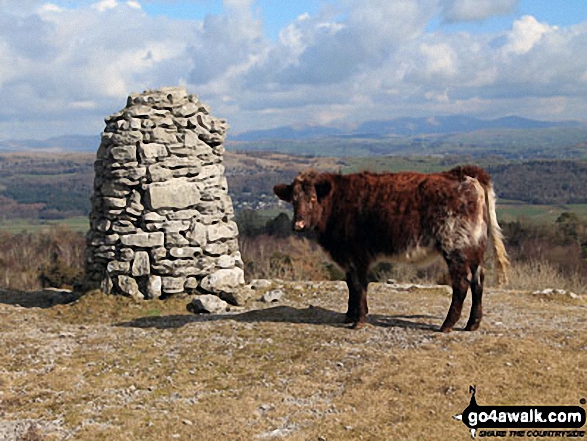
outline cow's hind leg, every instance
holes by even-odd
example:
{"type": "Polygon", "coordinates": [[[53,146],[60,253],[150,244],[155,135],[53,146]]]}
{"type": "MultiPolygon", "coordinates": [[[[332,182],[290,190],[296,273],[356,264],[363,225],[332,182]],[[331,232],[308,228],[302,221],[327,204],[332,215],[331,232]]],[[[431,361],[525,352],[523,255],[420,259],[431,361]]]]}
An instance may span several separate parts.
{"type": "Polygon", "coordinates": [[[367,271],[361,271],[354,268],[347,272],[346,277],[346,281],[349,291],[348,310],[347,310],[345,322],[349,323],[353,323],[353,328],[358,329],[364,327],[366,316],[368,312],[367,300],[366,296],[368,283],[367,276],[367,271]]]}
{"type": "Polygon", "coordinates": [[[462,259],[447,259],[453,290],[451,304],[446,318],[440,329],[441,332],[450,332],[461,316],[463,305],[469,286],[469,279],[468,281],[469,269],[462,259]]]}
{"type": "Polygon", "coordinates": [[[473,331],[478,329],[482,318],[482,301],[484,278],[484,271],[481,265],[471,267],[472,278],[471,281],[472,303],[470,315],[469,319],[465,328],[468,331],[473,331]]]}

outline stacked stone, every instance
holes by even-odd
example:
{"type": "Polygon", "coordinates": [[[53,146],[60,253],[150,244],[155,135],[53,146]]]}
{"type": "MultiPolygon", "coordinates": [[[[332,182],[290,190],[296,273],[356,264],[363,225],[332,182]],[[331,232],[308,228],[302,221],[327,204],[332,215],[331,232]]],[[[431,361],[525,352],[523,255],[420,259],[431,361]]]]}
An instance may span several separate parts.
{"type": "Polygon", "coordinates": [[[95,180],[89,231],[87,238],[86,272],[89,281],[100,285],[105,292],[125,294],[138,299],[151,298],[195,290],[217,294],[229,293],[244,283],[243,266],[237,243],[238,232],[224,174],[223,157],[223,144],[228,126],[226,121],[211,116],[209,107],[201,103],[196,95],[188,95],[186,88],[164,88],[159,90],[130,95],[125,109],[107,118],[95,165],[95,180]]]}

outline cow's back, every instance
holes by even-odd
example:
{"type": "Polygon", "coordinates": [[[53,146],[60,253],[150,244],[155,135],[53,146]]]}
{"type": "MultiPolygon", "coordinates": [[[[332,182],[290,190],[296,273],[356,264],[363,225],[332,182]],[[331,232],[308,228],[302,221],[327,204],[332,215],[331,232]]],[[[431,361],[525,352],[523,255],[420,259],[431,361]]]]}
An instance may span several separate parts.
{"type": "Polygon", "coordinates": [[[331,175],[334,183],[333,193],[325,213],[328,221],[319,233],[319,240],[338,262],[363,255],[365,259],[380,255],[409,255],[424,250],[442,251],[442,238],[454,233],[451,229],[458,223],[458,219],[483,215],[480,206],[479,183],[469,176],[476,170],[455,169],[448,172],[431,174],[411,172],[378,174],[365,172],[347,175],[331,175]]]}

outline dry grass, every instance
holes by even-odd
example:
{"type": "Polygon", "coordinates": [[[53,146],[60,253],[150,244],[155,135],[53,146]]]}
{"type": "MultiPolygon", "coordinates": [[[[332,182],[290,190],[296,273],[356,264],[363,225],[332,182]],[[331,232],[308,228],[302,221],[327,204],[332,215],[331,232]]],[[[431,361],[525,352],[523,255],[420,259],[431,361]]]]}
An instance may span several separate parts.
{"type": "Polygon", "coordinates": [[[0,288],[19,290],[33,290],[41,288],[40,276],[44,273],[48,275],[55,270],[75,276],[81,276],[83,272],[85,241],[84,235],[65,227],[55,227],[46,231],[31,233],[24,232],[18,234],[0,233],[0,288]]]}
{"type": "MultiPolygon", "coordinates": [[[[254,237],[239,237],[239,245],[244,261],[246,274],[251,279],[263,278],[289,280],[328,280],[332,278],[335,266],[324,251],[315,243],[305,238],[291,237],[281,238],[263,235],[254,237]]],[[[340,276],[345,275],[338,270],[340,276]]]]}
{"type": "Polygon", "coordinates": [[[531,260],[529,261],[517,261],[512,267],[509,274],[510,282],[510,287],[517,289],[534,291],[548,288],[563,289],[572,291],[576,293],[587,294],[587,283],[584,277],[577,271],[563,271],[548,261],[544,260],[531,260]]]}
{"type": "Polygon", "coordinates": [[[252,299],[245,308],[222,315],[194,316],[185,311],[186,298],[135,303],[128,299],[91,292],[74,303],[54,306],[57,294],[0,293],[0,330],[7,345],[0,355],[0,437],[20,422],[20,440],[27,433],[36,440],[151,440],[180,439],[209,440],[341,440],[356,439],[375,440],[468,439],[466,427],[450,418],[468,405],[468,385],[477,385],[479,404],[553,404],[574,405],[587,396],[587,303],[584,297],[538,296],[516,291],[488,291],[485,301],[486,316],[479,332],[436,333],[451,300],[442,290],[396,292],[386,285],[370,284],[370,326],[355,332],[340,324],[347,296],[343,284],[335,282],[293,282],[282,285],[286,298],[279,304],[266,305],[252,299]]]}

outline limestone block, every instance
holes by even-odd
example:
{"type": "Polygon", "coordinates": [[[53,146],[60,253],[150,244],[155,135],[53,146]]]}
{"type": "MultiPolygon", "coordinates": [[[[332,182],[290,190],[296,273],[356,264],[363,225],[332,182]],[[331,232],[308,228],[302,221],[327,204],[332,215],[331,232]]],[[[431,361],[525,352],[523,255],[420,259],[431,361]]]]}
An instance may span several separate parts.
{"type": "Polygon", "coordinates": [[[177,142],[177,138],[175,130],[171,131],[166,129],[162,127],[157,127],[153,129],[151,136],[151,141],[154,142],[166,144],[172,144],[177,142]]]}
{"type": "Polygon", "coordinates": [[[180,210],[182,211],[177,211],[169,213],[167,216],[168,219],[172,221],[175,220],[190,220],[195,219],[199,216],[199,212],[196,210],[180,210]]]}
{"type": "Polygon", "coordinates": [[[170,233],[166,233],[165,245],[169,248],[170,247],[183,247],[188,246],[191,244],[190,243],[182,234],[178,233],[168,232],[170,233]]]}
{"type": "Polygon", "coordinates": [[[117,233],[124,234],[133,233],[137,232],[137,228],[132,222],[125,220],[119,220],[114,222],[111,229],[117,233]]]}
{"type": "Polygon", "coordinates": [[[232,222],[214,224],[209,226],[207,232],[207,238],[209,242],[215,242],[220,240],[229,239],[236,237],[238,233],[238,228],[235,222],[231,221],[232,222]]]}
{"type": "Polygon", "coordinates": [[[184,287],[185,290],[194,291],[198,288],[199,283],[196,277],[188,277],[186,280],[184,287]]]}
{"type": "Polygon", "coordinates": [[[125,198],[105,197],[103,198],[104,206],[107,208],[125,208],[127,203],[127,202],[125,198]]]}
{"type": "Polygon", "coordinates": [[[220,164],[212,164],[208,165],[202,166],[200,171],[197,176],[199,180],[205,181],[223,174],[224,172],[224,167],[220,164]]]}
{"type": "Polygon", "coordinates": [[[195,152],[198,151],[200,147],[207,146],[204,142],[200,140],[197,133],[193,131],[185,132],[183,146],[188,149],[195,152]]]}
{"type": "Polygon", "coordinates": [[[201,254],[202,249],[197,247],[175,247],[170,249],[170,256],[180,259],[184,259],[193,258],[197,254],[201,254]]]}
{"type": "Polygon", "coordinates": [[[160,182],[169,180],[173,178],[173,172],[168,168],[163,166],[159,163],[149,165],[148,170],[148,177],[151,182],[160,182]]]}
{"type": "Polygon", "coordinates": [[[129,262],[133,260],[135,252],[132,248],[122,248],[120,251],[120,259],[123,261],[129,262]]]}
{"type": "Polygon", "coordinates": [[[107,268],[107,272],[110,273],[125,274],[129,273],[130,269],[130,265],[129,262],[121,261],[117,261],[113,260],[108,263],[107,268]]]}
{"type": "Polygon", "coordinates": [[[217,257],[230,253],[230,249],[226,242],[217,242],[215,243],[208,243],[204,248],[205,253],[210,256],[214,256],[217,257]]]}
{"type": "Polygon", "coordinates": [[[160,247],[164,246],[164,233],[160,232],[146,233],[148,232],[141,232],[133,234],[124,235],[120,238],[123,245],[133,247],[147,248],[160,247]]]}
{"type": "Polygon", "coordinates": [[[123,162],[121,163],[136,161],[136,145],[125,145],[123,146],[112,147],[111,151],[112,157],[118,162],[123,162]]]}
{"type": "Polygon", "coordinates": [[[160,276],[152,275],[148,278],[147,290],[147,294],[149,298],[153,299],[157,299],[161,297],[162,289],[162,280],[160,276]]]}
{"type": "Polygon", "coordinates": [[[170,294],[179,293],[183,292],[186,279],[185,277],[162,277],[162,288],[163,292],[170,294]]]}
{"type": "Polygon", "coordinates": [[[164,226],[164,222],[150,222],[152,223],[147,223],[145,227],[145,230],[149,232],[153,232],[162,231],[164,226]]]}
{"type": "Polygon", "coordinates": [[[183,209],[197,204],[200,199],[200,193],[198,185],[183,178],[179,178],[170,180],[166,182],[156,183],[149,184],[147,189],[146,196],[150,208],[155,210],[163,208],[168,208],[183,209]]]}
{"type": "Polygon", "coordinates": [[[97,231],[104,232],[106,232],[110,229],[112,225],[111,221],[110,221],[106,219],[102,219],[97,223],[96,227],[97,231]]]}
{"type": "Polygon", "coordinates": [[[140,143],[139,148],[139,153],[143,159],[153,159],[165,157],[169,155],[166,145],[159,143],[140,143]]]}
{"type": "Polygon", "coordinates": [[[126,109],[125,113],[130,116],[139,118],[144,117],[149,117],[153,112],[153,111],[152,107],[147,106],[143,105],[135,105],[126,109]]]}
{"type": "Polygon", "coordinates": [[[188,240],[190,244],[195,245],[200,247],[204,247],[207,243],[207,226],[197,221],[193,221],[186,235],[186,239],[188,240]]]}
{"type": "Polygon", "coordinates": [[[190,227],[191,222],[188,220],[169,220],[163,224],[163,230],[167,233],[176,233],[184,231],[187,231],[190,227]]]}
{"type": "Polygon", "coordinates": [[[170,129],[171,128],[175,128],[176,126],[175,122],[174,121],[171,117],[167,116],[163,118],[156,120],[155,121],[157,127],[161,127],[170,129]]]}
{"type": "Polygon", "coordinates": [[[129,187],[118,182],[108,181],[101,185],[101,191],[102,195],[112,197],[119,197],[117,198],[126,197],[129,192],[129,187]]]}
{"type": "Polygon", "coordinates": [[[221,269],[203,278],[200,285],[203,289],[209,292],[219,294],[219,293],[232,292],[244,284],[244,273],[242,269],[238,268],[234,268],[232,269],[221,269]]]}
{"type": "Polygon", "coordinates": [[[144,296],[139,289],[138,284],[134,278],[127,276],[120,275],[117,279],[119,289],[124,293],[136,300],[143,300],[144,296]]]}
{"type": "Polygon", "coordinates": [[[131,130],[140,130],[142,125],[142,120],[140,119],[129,117],[128,119],[129,125],[131,130]]]}
{"type": "Polygon", "coordinates": [[[164,216],[156,212],[149,212],[144,214],[143,218],[145,222],[163,222],[167,220],[168,219],[164,216]]]}
{"type": "Polygon", "coordinates": [[[198,112],[199,108],[200,107],[195,104],[190,102],[186,104],[177,109],[174,109],[174,113],[173,111],[174,116],[188,118],[194,115],[198,112]]]}
{"type": "Polygon", "coordinates": [[[167,249],[163,247],[155,247],[157,248],[152,248],[150,251],[152,259],[155,261],[159,261],[166,258],[167,256],[167,249]]]}
{"type": "Polygon", "coordinates": [[[141,132],[137,131],[125,131],[113,133],[108,137],[110,142],[114,145],[118,146],[129,145],[136,145],[136,143],[142,141],[143,136],[141,132]]]}
{"type": "Polygon", "coordinates": [[[150,261],[148,252],[144,251],[136,251],[132,266],[132,275],[136,277],[148,275],[150,274],[150,261]]]}
{"type": "Polygon", "coordinates": [[[236,266],[236,258],[235,256],[227,255],[223,255],[218,258],[217,262],[217,266],[220,268],[224,269],[228,269],[232,268],[236,266]]]}

